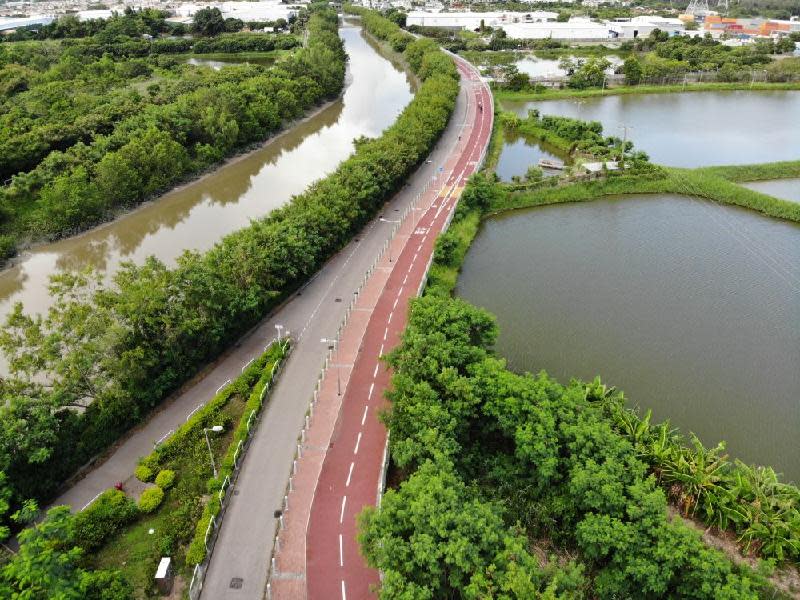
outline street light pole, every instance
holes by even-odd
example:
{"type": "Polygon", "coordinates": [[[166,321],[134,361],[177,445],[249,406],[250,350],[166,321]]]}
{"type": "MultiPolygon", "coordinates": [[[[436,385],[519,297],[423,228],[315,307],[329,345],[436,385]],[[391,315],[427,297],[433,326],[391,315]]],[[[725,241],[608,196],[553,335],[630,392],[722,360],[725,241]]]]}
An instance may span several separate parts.
{"type": "MultiPolygon", "coordinates": [[[[205,428],[203,429],[208,449],[212,467],[215,480],[218,476],[218,474],[213,453],[210,443],[210,440],[208,434],[209,428],[205,428]]],[[[209,429],[213,432],[221,432],[223,429],[223,427],[219,425],[215,425],[209,429]]]]}

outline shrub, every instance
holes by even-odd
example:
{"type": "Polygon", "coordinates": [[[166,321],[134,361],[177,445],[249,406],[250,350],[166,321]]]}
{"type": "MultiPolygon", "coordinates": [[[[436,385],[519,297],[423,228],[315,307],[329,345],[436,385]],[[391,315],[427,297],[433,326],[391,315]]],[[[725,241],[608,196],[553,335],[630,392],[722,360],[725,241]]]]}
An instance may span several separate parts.
{"type": "Polygon", "coordinates": [[[135,477],[140,481],[145,483],[149,482],[153,480],[154,472],[155,471],[148,466],[143,464],[139,464],[136,468],[134,472],[135,477]]]}
{"type": "Polygon", "coordinates": [[[175,481],[176,475],[174,471],[169,469],[165,469],[160,471],[155,479],[155,485],[165,490],[169,489],[173,485],[175,481]]]}
{"type": "Polygon", "coordinates": [[[164,497],[164,490],[156,485],[145,490],[141,495],[138,506],[140,511],[144,513],[151,513],[160,505],[164,497]]]}
{"type": "Polygon", "coordinates": [[[127,497],[124,492],[114,489],[110,489],[103,493],[86,509],[76,514],[72,523],[72,536],[76,544],[86,551],[91,551],[101,546],[110,536],[118,531],[127,524],[135,520],[139,513],[134,501],[127,497]]]}
{"type": "Polygon", "coordinates": [[[9,258],[13,257],[16,253],[16,240],[13,236],[7,235],[0,235],[0,265],[9,258]]]}

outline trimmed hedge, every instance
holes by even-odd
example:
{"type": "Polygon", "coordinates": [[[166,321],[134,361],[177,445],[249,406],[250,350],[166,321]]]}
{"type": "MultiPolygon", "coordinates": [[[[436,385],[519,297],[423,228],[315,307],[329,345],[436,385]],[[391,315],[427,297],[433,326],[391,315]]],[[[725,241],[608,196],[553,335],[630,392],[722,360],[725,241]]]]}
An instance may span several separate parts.
{"type": "Polygon", "coordinates": [[[175,471],[169,469],[165,469],[160,471],[155,480],[155,484],[162,489],[167,490],[172,487],[175,481],[176,477],[175,471]]]}
{"type": "Polygon", "coordinates": [[[102,546],[105,541],[139,516],[139,510],[133,500],[127,497],[124,492],[114,489],[109,489],[101,494],[89,507],[73,516],[71,523],[72,530],[71,534],[74,542],[85,551],[90,552],[102,546]]]}
{"type": "Polygon", "coordinates": [[[157,486],[156,486],[145,489],[140,498],[138,505],[139,510],[144,513],[150,513],[156,510],[163,500],[164,498],[164,490],[157,486]]]}
{"type": "Polygon", "coordinates": [[[143,464],[139,464],[136,468],[134,472],[135,478],[144,483],[150,482],[153,480],[154,470],[143,464]]]}
{"type": "MultiPolygon", "coordinates": [[[[196,526],[194,536],[188,550],[186,559],[188,564],[198,564],[204,560],[206,554],[205,543],[205,535],[212,518],[219,513],[221,506],[218,494],[226,477],[230,477],[234,469],[234,460],[239,444],[246,441],[249,434],[248,424],[252,414],[254,419],[260,412],[267,392],[271,385],[273,371],[277,369],[287,354],[290,342],[287,338],[283,344],[276,343],[257,361],[245,370],[244,374],[229,387],[233,389],[238,389],[243,378],[252,380],[253,373],[259,372],[260,376],[249,395],[243,414],[234,432],[233,438],[224,457],[220,463],[218,478],[209,479],[209,493],[214,494],[204,508],[203,514],[196,526]]],[[[195,416],[202,418],[205,408],[195,416]]]]}

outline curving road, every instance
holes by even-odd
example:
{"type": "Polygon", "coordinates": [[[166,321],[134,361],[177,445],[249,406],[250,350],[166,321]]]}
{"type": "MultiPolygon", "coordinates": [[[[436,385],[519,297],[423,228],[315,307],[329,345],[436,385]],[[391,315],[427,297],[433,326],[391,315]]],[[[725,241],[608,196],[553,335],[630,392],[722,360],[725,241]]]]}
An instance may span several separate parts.
{"type": "MultiPolygon", "coordinates": [[[[280,510],[295,452],[297,437],[303,425],[308,402],[312,398],[327,347],[319,340],[335,337],[351,299],[389,236],[392,224],[379,219],[374,221],[326,267],[295,302],[306,305],[300,313],[306,320],[299,323],[290,318],[285,308],[281,316],[282,322],[293,331],[296,338],[294,350],[283,371],[248,452],[224,519],[203,587],[201,598],[215,600],[228,598],[260,600],[264,596],[277,521],[275,511],[280,510]]],[[[467,102],[467,88],[463,85],[456,113],[430,159],[409,180],[405,188],[388,203],[382,215],[386,221],[394,221],[409,208],[418,194],[449,159],[461,133],[467,102]]],[[[262,335],[269,333],[274,322],[270,321],[261,327],[262,335]]]]}
{"type": "Polygon", "coordinates": [[[358,599],[375,597],[370,588],[379,582],[378,573],[366,566],[356,539],[356,517],[366,505],[375,505],[382,485],[387,432],[377,417],[391,376],[379,358],[396,345],[405,326],[408,302],[417,295],[425,279],[437,235],[447,226],[467,178],[477,170],[491,135],[493,113],[491,93],[470,64],[456,59],[463,80],[460,114],[453,119],[463,133],[444,162],[444,175],[427,198],[424,193],[420,212],[412,211],[400,227],[388,256],[384,256],[357,304],[358,317],[351,318],[344,330],[319,394],[318,406],[306,436],[306,446],[297,468],[296,481],[284,519],[270,585],[272,599],[358,599]],[[337,389],[340,380],[344,384],[340,395],[337,389]]]}

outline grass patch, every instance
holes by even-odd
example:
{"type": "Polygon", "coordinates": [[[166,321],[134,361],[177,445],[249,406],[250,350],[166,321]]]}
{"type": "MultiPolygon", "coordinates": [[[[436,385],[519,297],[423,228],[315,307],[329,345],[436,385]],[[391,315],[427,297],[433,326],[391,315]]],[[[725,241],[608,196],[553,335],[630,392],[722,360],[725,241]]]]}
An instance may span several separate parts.
{"type": "Polygon", "coordinates": [[[698,172],[725,179],[734,182],[743,182],[800,177],[800,160],[747,165],[718,166],[695,169],[698,172]]]}
{"type": "Polygon", "coordinates": [[[177,476],[174,486],[166,491],[163,503],[151,514],[143,514],[133,523],[107,541],[98,551],[87,557],[87,566],[91,568],[119,570],[133,588],[135,598],[149,598],[155,593],[153,576],[161,556],[172,556],[174,571],[181,575],[188,584],[194,567],[187,560],[187,551],[208,503],[217,499],[218,480],[214,478],[203,428],[221,424],[226,429],[221,433],[210,433],[209,438],[216,466],[221,473],[225,472],[229,455],[234,451],[240,437],[240,430],[251,412],[254,394],[257,400],[269,380],[273,367],[284,355],[285,351],[274,344],[235,381],[219,393],[158,449],[143,461],[155,472],[165,469],[173,470],[177,476]]]}
{"type": "Polygon", "coordinates": [[[800,204],[780,199],[739,186],[704,169],[683,169],[662,167],[653,172],[640,175],[616,175],[600,180],[572,184],[554,188],[539,184],[511,190],[509,194],[496,196],[488,212],[492,214],[515,209],[569,202],[589,201],[603,196],[626,194],[671,193],[694,196],[725,204],[734,205],[756,211],[768,216],[800,223],[800,204]]]}
{"type": "Polygon", "coordinates": [[[526,90],[516,91],[493,89],[496,100],[537,101],[571,98],[580,98],[615,95],[679,93],[687,92],[739,90],[800,90],[800,82],[776,83],[756,83],[751,85],[749,82],[713,83],[696,83],[664,85],[621,86],[603,89],[543,89],[539,91],[526,90]]]}
{"type": "Polygon", "coordinates": [[[433,261],[429,270],[425,293],[450,296],[455,287],[463,260],[479,228],[482,212],[478,209],[469,209],[458,221],[454,220],[446,232],[439,236],[434,254],[433,261]],[[443,242],[449,245],[447,252],[443,250],[443,242]],[[448,242],[438,241],[444,239],[448,242]]]}

